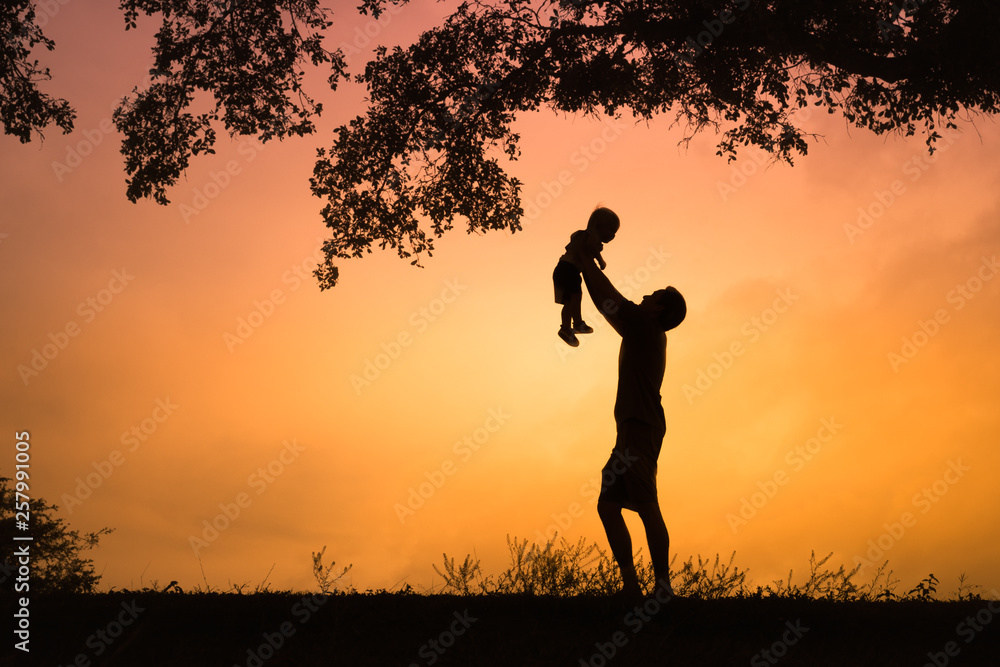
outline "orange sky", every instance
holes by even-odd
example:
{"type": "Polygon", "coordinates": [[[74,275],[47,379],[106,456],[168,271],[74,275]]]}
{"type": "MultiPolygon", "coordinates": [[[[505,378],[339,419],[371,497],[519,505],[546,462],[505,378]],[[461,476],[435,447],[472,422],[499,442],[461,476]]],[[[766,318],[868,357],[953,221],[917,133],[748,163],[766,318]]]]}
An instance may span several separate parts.
{"type": "MultiPolygon", "coordinates": [[[[931,572],[949,594],[963,571],[987,591],[1000,586],[997,491],[1000,359],[995,343],[1000,317],[997,127],[989,118],[967,124],[929,161],[921,138],[875,137],[819,113],[804,122],[825,137],[794,165],[759,166],[750,152],[731,165],[714,155],[714,136],[701,136],[683,151],[678,128],[541,113],[520,119],[523,158],[511,168],[523,182],[527,216],[522,233],[445,237],[421,270],[387,253],[341,263],[341,285],[321,294],[310,274],[325,230],[308,186],[315,148],[331,144],[330,129],[360,112],[362,92],[349,86],[327,101],[320,135],[276,145],[223,139],[216,156],[196,160],[166,207],[126,201],[118,136],[108,130],[112,106],[148,71],[150,26],[125,34],[117,8],[69,2],[47,21],[46,33],[57,42],[48,89],[76,105],[76,132],[24,145],[4,136],[0,155],[0,235],[4,425],[32,432],[32,493],[57,504],[74,529],[115,528],[93,555],[105,586],[261,582],[296,588],[313,587],[310,553],[326,545],[328,559],[354,566],[350,580],[357,588],[431,585],[443,552],[460,557],[475,550],[489,573],[506,564],[505,535],[533,538],[553,531],[603,542],[593,485],[612,445],[618,336],[604,323],[574,351],[557,339],[558,307],[551,300],[551,270],[564,245],[598,202],[617,210],[623,227],[604,253],[609,277],[630,297],[673,284],[689,301],[689,318],[669,336],[667,373],[662,392],[669,427],[660,460],[660,498],[676,554],[736,554],[757,584],[807,569],[811,549],[849,567],[877,546],[907,590],[931,572]],[[231,524],[216,536],[204,529],[212,521],[231,524]]],[[[381,30],[345,11],[331,40],[349,45],[369,28],[380,40],[404,42],[439,19],[442,6],[407,6],[381,30]]]]}

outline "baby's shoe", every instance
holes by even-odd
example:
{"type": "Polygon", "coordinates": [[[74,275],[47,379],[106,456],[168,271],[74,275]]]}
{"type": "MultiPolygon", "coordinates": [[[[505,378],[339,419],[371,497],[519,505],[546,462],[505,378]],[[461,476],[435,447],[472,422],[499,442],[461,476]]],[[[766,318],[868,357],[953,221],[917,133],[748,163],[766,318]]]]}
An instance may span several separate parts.
{"type": "Polygon", "coordinates": [[[584,322],[585,321],[580,320],[574,324],[573,329],[574,332],[580,334],[589,334],[594,332],[594,329],[584,322]]]}
{"type": "Polygon", "coordinates": [[[567,327],[560,327],[558,333],[559,337],[569,345],[573,347],[579,346],[579,341],[576,337],[573,330],[567,327]]]}

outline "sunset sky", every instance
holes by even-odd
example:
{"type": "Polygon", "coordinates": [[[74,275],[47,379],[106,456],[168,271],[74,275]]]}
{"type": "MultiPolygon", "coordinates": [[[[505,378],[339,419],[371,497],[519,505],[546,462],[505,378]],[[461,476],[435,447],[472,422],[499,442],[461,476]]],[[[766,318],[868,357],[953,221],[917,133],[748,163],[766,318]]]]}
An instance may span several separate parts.
{"type": "MultiPolygon", "coordinates": [[[[72,135],[48,129],[42,142],[0,138],[0,284],[3,423],[7,433],[31,431],[32,496],[46,498],[76,530],[115,529],[92,554],[104,588],[129,588],[177,580],[184,588],[267,581],[277,588],[314,589],[310,554],[326,545],[326,560],[354,566],[346,581],[358,589],[441,584],[431,565],[476,552],[488,574],[507,564],[506,535],[533,540],[554,533],[607,546],[595,507],[599,475],[613,442],[618,337],[584,300],[594,332],[575,350],[558,339],[559,308],[552,300],[551,272],[566,243],[598,203],[616,210],[623,226],[604,252],[610,279],[631,299],[673,284],[688,300],[688,319],[670,334],[662,397],[668,428],[659,462],[659,497],[677,559],[732,553],[756,585],[806,574],[811,551],[848,567],[862,562],[861,583],[886,559],[905,591],[932,572],[947,596],[963,572],[986,593],[999,587],[1000,351],[1000,160],[1000,130],[992,118],[971,118],[929,158],[922,137],[875,136],[819,111],[802,123],[824,137],[793,165],[769,165],[752,150],[730,165],[715,154],[716,135],[700,135],[685,149],[669,117],[653,123],[539,113],[520,118],[522,158],[510,168],[525,184],[523,232],[444,236],[420,269],[388,252],[340,263],[341,284],[321,293],[311,273],[326,233],[309,186],[316,148],[332,145],[332,129],[364,111],[364,90],[350,84],[326,93],[318,74],[312,91],[327,107],[316,135],[278,144],[221,136],[217,155],[196,159],[166,205],[127,202],[119,137],[109,119],[118,99],[147,77],[154,21],[126,34],[117,2],[87,3],[61,3],[44,28],[57,50],[40,56],[54,76],[44,89],[71,102],[78,114],[72,135]]],[[[329,44],[349,47],[351,70],[361,70],[375,41],[404,45],[447,13],[442,4],[409,5],[375,24],[338,2],[329,44]]],[[[14,457],[11,445],[0,470],[9,475],[14,457]]]]}

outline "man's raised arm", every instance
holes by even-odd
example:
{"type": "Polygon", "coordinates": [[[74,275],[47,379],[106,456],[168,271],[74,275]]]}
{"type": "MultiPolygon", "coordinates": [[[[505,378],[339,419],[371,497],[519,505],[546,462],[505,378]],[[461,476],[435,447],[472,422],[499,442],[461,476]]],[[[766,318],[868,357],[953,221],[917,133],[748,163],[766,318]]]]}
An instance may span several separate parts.
{"type": "Polygon", "coordinates": [[[597,266],[593,258],[586,258],[582,263],[581,272],[591,298],[598,310],[612,326],[620,333],[619,324],[621,307],[627,300],[613,285],[607,277],[597,266]]]}

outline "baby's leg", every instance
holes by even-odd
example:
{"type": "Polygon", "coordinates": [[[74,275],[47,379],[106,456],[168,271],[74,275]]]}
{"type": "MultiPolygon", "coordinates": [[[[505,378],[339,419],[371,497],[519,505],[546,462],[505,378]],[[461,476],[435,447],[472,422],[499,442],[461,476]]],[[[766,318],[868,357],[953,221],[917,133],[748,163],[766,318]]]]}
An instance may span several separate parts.
{"type": "Polygon", "coordinates": [[[573,322],[580,322],[582,318],[581,314],[582,302],[582,292],[578,292],[571,296],[564,310],[563,321],[563,326],[571,327],[573,322]],[[569,311],[567,315],[567,310],[569,311]]]}
{"type": "Polygon", "coordinates": [[[579,322],[582,297],[582,292],[576,292],[578,293],[566,295],[566,299],[561,312],[561,327],[558,333],[559,337],[572,347],[578,346],[579,342],[575,334],[573,326],[574,321],[579,322]]]}
{"type": "Polygon", "coordinates": [[[573,312],[572,299],[568,299],[561,309],[561,326],[566,329],[571,329],[572,325],[573,312]]]}

